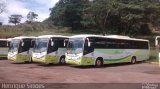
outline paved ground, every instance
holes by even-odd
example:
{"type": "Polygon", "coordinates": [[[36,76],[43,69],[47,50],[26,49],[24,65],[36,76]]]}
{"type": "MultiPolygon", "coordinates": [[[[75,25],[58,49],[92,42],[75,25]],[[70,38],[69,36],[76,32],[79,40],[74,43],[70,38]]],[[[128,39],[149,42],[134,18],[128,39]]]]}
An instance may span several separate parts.
{"type": "Polygon", "coordinates": [[[157,66],[159,65],[144,63],[140,63],[132,65],[130,64],[125,64],[107,65],[103,68],[85,67],[86,68],[79,67],[75,67],[68,65],[62,65],[64,66],[56,65],[41,65],[36,63],[28,64],[19,64],[13,63],[7,60],[0,60],[0,83],[25,83],[71,83],[160,83],[160,67],[157,66]]]}

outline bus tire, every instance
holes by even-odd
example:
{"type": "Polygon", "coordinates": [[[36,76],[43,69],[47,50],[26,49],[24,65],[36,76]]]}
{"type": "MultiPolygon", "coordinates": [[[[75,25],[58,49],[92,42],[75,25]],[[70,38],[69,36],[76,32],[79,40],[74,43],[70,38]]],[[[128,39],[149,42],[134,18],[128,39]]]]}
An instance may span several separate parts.
{"type": "Polygon", "coordinates": [[[137,61],[136,62],[136,57],[135,56],[131,58],[131,64],[135,64],[137,61]]]}
{"type": "Polygon", "coordinates": [[[60,59],[59,64],[65,64],[66,62],[65,61],[65,57],[63,55],[60,59]]]}
{"type": "Polygon", "coordinates": [[[102,67],[103,65],[103,59],[101,58],[97,58],[95,64],[96,67],[102,67]]]}

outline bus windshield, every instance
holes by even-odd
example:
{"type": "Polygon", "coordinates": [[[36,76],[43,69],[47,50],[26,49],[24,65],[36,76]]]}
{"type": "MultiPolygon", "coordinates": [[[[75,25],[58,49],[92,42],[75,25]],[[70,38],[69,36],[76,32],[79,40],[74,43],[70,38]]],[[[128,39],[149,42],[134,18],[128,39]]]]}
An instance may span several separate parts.
{"type": "Polygon", "coordinates": [[[76,54],[84,52],[83,51],[84,42],[83,38],[70,38],[68,44],[67,49],[67,53],[70,54],[76,54]]]}
{"type": "Polygon", "coordinates": [[[18,51],[19,46],[20,42],[21,41],[17,39],[13,39],[10,43],[9,51],[11,52],[15,52],[18,51]]]}
{"type": "Polygon", "coordinates": [[[40,53],[41,52],[47,51],[48,44],[49,40],[48,38],[40,38],[36,39],[34,50],[34,52],[40,53]]]}

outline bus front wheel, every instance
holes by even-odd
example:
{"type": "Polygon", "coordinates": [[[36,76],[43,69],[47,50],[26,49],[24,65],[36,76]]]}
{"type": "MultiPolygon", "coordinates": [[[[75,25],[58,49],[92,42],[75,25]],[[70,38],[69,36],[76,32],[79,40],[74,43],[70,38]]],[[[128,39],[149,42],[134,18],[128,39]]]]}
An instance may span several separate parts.
{"type": "Polygon", "coordinates": [[[98,57],[95,63],[95,66],[98,67],[102,67],[103,65],[103,59],[99,58],[98,57]]]}
{"type": "Polygon", "coordinates": [[[131,62],[131,64],[135,64],[136,62],[136,57],[132,57],[131,62]]]}
{"type": "Polygon", "coordinates": [[[60,60],[59,64],[60,63],[61,64],[65,64],[65,57],[61,57],[60,60]]]}

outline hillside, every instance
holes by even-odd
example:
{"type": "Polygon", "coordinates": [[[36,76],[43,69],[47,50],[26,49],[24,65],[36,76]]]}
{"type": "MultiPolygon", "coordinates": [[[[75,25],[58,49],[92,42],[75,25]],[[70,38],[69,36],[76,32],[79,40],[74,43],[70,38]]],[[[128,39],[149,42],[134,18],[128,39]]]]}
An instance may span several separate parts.
{"type": "Polygon", "coordinates": [[[0,26],[0,38],[8,38],[12,37],[25,35],[26,36],[31,36],[46,35],[46,34],[48,35],[53,34],[66,35],[81,34],[101,34],[95,29],[77,29],[73,31],[72,32],[71,27],[67,27],[57,26],[47,23],[43,22],[35,22],[31,24],[23,23],[16,25],[6,25],[0,26]]]}
{"type": "Polygon", "coordinates": [[[41,22],[36,22],[29,24],[25,23],[19,24],[15,26],[0,26],[0,38],[6,38],[24,35],[31,36],[35,36],[49,34],[60,34],[64,35],[83,34],[104,34],[121,35],[125,35],[138,38],[136,37],[141,36],[141,37],[146,36],[153,36],[160,35],[160,1],[158,0],[127,0],[74,0],[59,0],[56,5],[55,5],[51,8],[50,9],[50,15],[45,21],[41,22]]]}
{"type": "Polygon", "coordinates": [[[6,25],[2,26],[0,26],[0,38],[8,38],[12,37],[25,35],[28,36],[35,36],[49,34],[66,34],[64,33],[68,32],[68,28],[63,27],[65,28],[58,27],[51,25],[39,22],[34,22],[36,23],[29,24],[25,23],[19,24],[15,26],[6,25]]]}
{"type": "MultiPolygon", "coordinates": [[[[19,24],[14,26],[15,25],[10,26],[12,25],[6,25],[0,26],[0,38],[6,38],[18,36],[24,35],[29,36],[35,36],[49,34],[57,34],[66,35],[81,34],[103,34],[98,31],[96,30],[98,29],[78,29],[71,31],[73,30],[69,27],[55,26],[51,24],[42,22],[35,22],[31,24],[23,23],[19,24]]],[[[155,30],[154,28],[150,27],[152,34],[148,35],[149,36],[153,36],[160,35],[160,30],[155,30]]],[[[144,36],[142,35],[134,35],[134,37],[139,36],[144,36]]],[[[116,35],[124,35],[122,34],[113,34],[116,35]]],[[[105,33],[108,34],[112,34],[110,33],[105,33]]]]}

